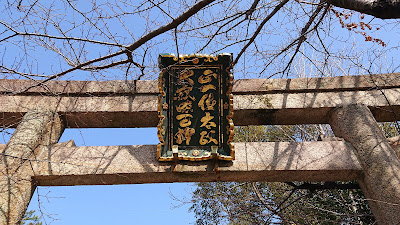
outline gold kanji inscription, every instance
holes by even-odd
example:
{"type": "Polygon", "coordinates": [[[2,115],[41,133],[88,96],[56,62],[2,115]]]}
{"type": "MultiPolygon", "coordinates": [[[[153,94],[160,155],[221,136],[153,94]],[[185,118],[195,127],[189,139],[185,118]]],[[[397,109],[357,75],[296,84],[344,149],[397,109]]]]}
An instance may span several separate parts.
{"type": "Polygon", "coordinates": [[[179,83],[183,82],[184,81],[188,82],[192,87],[194,84],[194,82],[190,77],[194,75],[194,71],[192,70],[185,70],[181,71],[178,75],[178,79],[179,83]]]}
{"type": "Polygon", "coordinates": [[[176,141],[177,144],[182,144],[183,141],[187,142],[186,143],[186,145],[188,145],[190,144],[191,136],[193,136],[195,134],[195,130],[192,128],[187,127],[184,129],[178,128],[178,132],[176,133],[174,137],[176,141]]]}
{"type": "Polygon", "coordinates": [[[192,106],[192,102],[190,101],[186,101],[182,103],[177,106],[176,107],[176,111],[180,113],[188,113],[193,111],[192,106]]]}
{"type": "Polygon", "coordinates": [[[175,94],[174,100],[185,101],[189,99],[189,98],[194,101],[195,101],[195,97],[191,96],[190,95],[191,90],[192,92],[193,87],[186,85],[185,85],[180,88],[178,88],[175,94]]]}
{"type": "Polygon", "coordinates": [[[214,98],[213,93],[209,93],[204,95],[203,96],[200,100],[198,104],[198,105],[203,111],[208,110],[214,110],[214,106],[217,102],[214,98]]]}
{"type": "Polygon", "coordinates": [[[190,117],[191,118],[192,118],[194,117],[190,114],[181,114],[176,116],[176,119],[180,121],[179,123],[180,127],[187,127],[191,125],[190,117]]]}
{"type": "Polygon", "coordinates": [[[212,81],[212,77],[215,77],[213,78],[217,79],[217,73],[215,73],[211,70],[208,69],[203,72],[203,76],[202,74],[198,79],[198,81],[201,85],[202,84],[208,83],[212,81]]]}
{"type": "Polygon", "coordinates": [[[213,137],[215,133],[215,131],[213,130],[209,131],[202,131],[200,134],[201,136],[199,141],[200,145],[205,145],[211,142],[212,142],[216,145],[218,145],[218,141],[215,139],[213,137]]]}
{"type": "Polygon", "coordinates": [[[215,116],[211,116],[209,112],[208,113],[207,111],[205,116],[201,118],[202,125],[199,127],[206,127],[208,129],[212,129],[212,127],[216,127],[216,123],[212,121],[211,121],[214,117],[215,116]]]}
{"type": "Polygon", "coordinates": [[[208,85],[204,85],[200,87],[200,91],[203,92],[203,93],[208,91],[209,90],[216,90],[216,87],[215,86],[211,84],[206,84],[208,85]]]}

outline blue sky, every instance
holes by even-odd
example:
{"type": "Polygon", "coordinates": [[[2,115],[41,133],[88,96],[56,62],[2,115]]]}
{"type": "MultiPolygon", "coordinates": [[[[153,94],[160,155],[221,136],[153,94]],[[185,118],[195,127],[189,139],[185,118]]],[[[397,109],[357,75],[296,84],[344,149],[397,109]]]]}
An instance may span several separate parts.
{"type": "MultiPolygon", "coordinates": [[[[84,224],[94,225],[125,224],[189,224],[195,221],[194,214],[187,211],[191,204],[186,204],[180,207],[173,207],[180,205],[180,202],[173,200],[173,196],[183,200],[190,199],[190,193],[194,184],[178,183],[171,184],[143,184],[123,185],[101,186],[102,185],[90,186],[52,187],[39,187],[33,197],[29,206],[28,210],[34,210],[43,212],[45,221],[55,225],[84,224]],[[38,202],[38,193],[40,197],[38,202]]],[[[67,141],[73,139],[78,146],[86,145],[90,146],[119,145],[158,144],[158,139],[156,133],[156,128],[134,128],[130,129],[67,129],[64,133],[60,141],[67,141]]]]}
{"type": "MultiPolygon", "coordinates": [[[[146,184],[102,186],[48,187],[39,187],[32,200],[28,210],[35,210],[39,213],[43,212],[45,221],[53,225],[76,224],[94,224],[98,225],[121,224],[188,224],[195,221],[194,214],[188,212],[189,203],[178,208],[172,207],[181,203],[173,200],[171,194],[182,200],[190,198],[190,194],[194,184],[146,184]]],[[[134,128],[130,129],[66,129],[60,141],[74,140],[78,146],[132,145],[149,144],[157,144],[156,128],[134,128]]],[[[335,45],[326,47],[332,48],[336,52],[341,53],[341,49],[352,47],[360,53],[371,47],[376,47],[373,43],[362,41],[363,37],[341,28],[337,25],[329,28],[335,45]],[[357,48],[351,45],[355,39],[360,39],[357,43],[357,48]]],[[[273,22],[267,25],[278,27],[272,34],[265,34],[258,42],[260,47],[267,52],[272,48],[290,40],[281,37],[282,33],[278,28],[283,24],[289,24],[285,29],[288,34],[298,35],[298,31],[288,20],[289,16],[283,14],[278,17],[282,24],[273,22]]],[[[176,52],[174,44],[170,42],[174,32],[169,32],[149,42],[149,64],[155,61],[159,53],[168,52],[176,52]]],[[[32,65],[38,65],[38,71],[50,74],[59,69],[58,65],[51,52],[37,48],[34,52],[34,57],[40,54],[39,60],[32,65]],[[55,62],[50,66],[51,61],[55,62]]],[[[371,31],[371,35],[377,36],[389,44],[387,48],[394,48],[400,45],[399,39],[393,37],[398,37],[398,28],[396,24],[379,30],[371,31]],[[396,33],[390,33],[392,27],[396,33]]],[[[257,63],[244,68],[245,61],[252,61],[250,50],[248,55],[243,55],[243,61],[239,63],[239,67],[248,69],[238,69],[235,74],[236,78],[241,77],[257,77],[261,67],[257,63]]],[[[104,77],[92,77],[83,72],[76,72],[61,79],[89,80],[96,79],[124,79],[123,75],[117,76],[116,70],[110,70],[104,73],[104,77]]],[[[123,22],[133,30],[136,39],[144,34],[148,28],[142,17],[141,20],[127,20],[123,22]]],[[[192,39],[186,40],[183,34],[179,37],[181,53],[193,53],[195,46],[200,44],[192,39]]],[[[116,24],[112,25],[113,32],[122,37],[129,37],[125,30],[116,24]]],[[[305,66],[301,68],[301,63],[310,64],[303,58],[298,62],[299,72],[303,69],[303,75],[310,75],[313,71],[305,66]]],[[[335,75],[357,74],[357,69],[345,71],[337,69],[331,73],[335,75]]],[[[19,46],[0,46],[0,51],[15,52],[17,56],[19,46]]],[[[164,24],[165,18],[155,8],[154,21],[164,24]]],[[[239,51],[239,47],[235,46],[223,50],[227,52],[233,52],[235,56],[239,51]]],[[[147,72],[154,77],[158,74],[158,70],[156,65],[147,72]]],[[[79,1],[81,10],[87,8],[88,1],[79,1]]],[[[89,58],[97,57],[101,51],[90,51],[89,58]]],[[[396,52],[384,59],[390,64],[396,52]]],[[[5,12],[0,17],[4,21],[10,20],[5,12]]],[[[333,60],[328,63],[337,63],[336,67],[341,68],[340,61],[333,60]]],[[[398,60],[390,69],[398,70],[398,60]]],[[[139,59],[145,47],[137,50],[139,59]]],[[[375,68],[374,72],[386,72],[385,69],[375,68]]],[[[5,57],[4,62],[13,61],[13,57],[5,57]]],[[[209,52],[215,50],[212,46],[204,51],[209,52]]],[[[62,8],[62,4],[56,1],[56,6],[62,8]]],[[[138,74],[134,70],[130,79],[138,74]]],[[[365,63],[368,57],[360,57],[365,63]]],[[[303,25],[303,21],[299,19],[299,24],[303,25]]],[[[72,35],[80,35],[72,31],[72,35]]],[[[129,38],[126,43],[133,42],[129,38]]],[[[243,5],[250,2],[242,1],[243,5]]],[[[378,65],[383,65],[378,62],[373,62],[378,65]]],[[[51,4],[52,1],[42,2],[51,4]]],[[[124,68],[121,73],[126,73],[124,68]]],[[[71,11],[65,14],[71,15],[71,11]]],[[[364,21],[370,21],[369,17],[364,21]]],[[[96,46],[88,49],[93,50],[96,46]]],[[[0,5],[6,1],[1,1],[0,5]]],[[[375,20],[373,22],[380,23],[375,20]]]]}

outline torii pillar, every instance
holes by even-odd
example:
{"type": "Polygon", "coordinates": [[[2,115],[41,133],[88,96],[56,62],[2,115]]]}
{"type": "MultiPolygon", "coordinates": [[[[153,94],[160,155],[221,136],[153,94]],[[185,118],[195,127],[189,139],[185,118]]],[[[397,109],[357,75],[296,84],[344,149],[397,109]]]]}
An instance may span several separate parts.
{"type": "Polygon", "coordinates": [[[64,125],[57,114],[47,110],[39,110],[30,110],[25,114],[21,122],[17,127],[11,138],[2,152],[0,164],[0,224],[20,224],[32,196],[37,186],[32,178],[35,174],[31,166],[31,162],[36,160],[36,156],[42,151],[48,151],[52,144],[57,143],[64,129],[64,125]]]}
{"type": "Polygon", "coordinates": [[[348,142],[352,144],[355,149],[355,153],[357,156],[363,169],[363,175],[358,181],[362,190],[368,201],[368,202],[378,224],[391,225],[400,224],[400,160],[385,138],[373,115],[367,106],[359,104],[354,104],[341,107],[333,110],[329,117],[329,122],[336,136],[342,137],[348,142]]]}

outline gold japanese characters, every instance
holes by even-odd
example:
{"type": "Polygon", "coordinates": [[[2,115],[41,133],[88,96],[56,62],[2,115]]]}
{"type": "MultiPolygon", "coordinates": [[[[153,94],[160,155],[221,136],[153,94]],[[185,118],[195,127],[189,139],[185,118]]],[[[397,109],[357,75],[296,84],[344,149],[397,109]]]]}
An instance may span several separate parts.
{"type": "Polygon", "coordinates": [[[159,88],[160,90],[158,111],[160,120],[158,127],[158,134],[160,142],[157,148],[157,158],[161,161],[170,161],[178,156],[180,160],[189,160],[196,161],[209,159],[213,157],[224,160],[234,160],[234,151],[232,143],[233,133],[233,128],[232,85],[233,77],[230,72],[231,60],[231,54],[220,54],[216,56],[202,55],[185,55],[178,58],[171,54],[160,55],[159,59],[161,71],[159,79],[159,88]]]}

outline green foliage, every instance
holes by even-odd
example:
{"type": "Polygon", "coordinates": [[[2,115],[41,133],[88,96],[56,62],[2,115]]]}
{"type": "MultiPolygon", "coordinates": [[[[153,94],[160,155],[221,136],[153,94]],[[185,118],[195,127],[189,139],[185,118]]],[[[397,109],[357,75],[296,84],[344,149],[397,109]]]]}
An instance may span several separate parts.
{"type": "MultiPolygon", "coordinates": [[[[254,183],[228,182],[218,182],[216,183],[198,183],[192,195],[192,205],[190,209],[196,216],[196,224],[229,224],[234,225],[257,224],[373,224],[375,220],[363,195],[360,190],[325,190],[303,189],[297,188],[304,182],[294,182],[290,184],[275,182],[271,183],[258,182],[254,183]]],[[[310,125],[300,126],[258,126],[236,127],[235,141],[259,142],[266,141],[315,141],[322,130],[325,134],[332,134],[329,127],[310,125]]],[[[345,182],[335,182],[344,184],[345,182]]]]}
{"type": "Polygon", "coordinates": [[[234,142],[256,142],[279,141],[286,141],[290,142],[297,141],[316,141],[321,133],[321,129],[327,130],[322,127],[317,126],[313,125],[295,125],[273,126],[270,125],[266,126],[251,126],[235,127],[235,131],[234,142]]]}
{"type": "Polygon", "coordinates": [[[392,137],[399,135],[397,127],[398,126],[397,122],[385,122],[383,123],[379,123],[380,128],[381,126],[382,131],[387,138],[392,137]]]}
{"type": "Polygon", "coordinates": [[[302,190],[296,189],[284,183],[264,183],[260,182],[254,183],[224,182],[216,183],[199,183],[197,188],[193,193],[191,210],[196,214],[196,224],[230,224],[234,225],[255,224],[272,224],[274,223],[283,224],[371,224],[375,221],[365,200],[360,190],[302,190]]]}
{"type": "Polygon", "coordinates": [[[248,126],[244,127],[235,127],[235,131],[234,142],[244,142],[242,141],[251,142],[255,142],[278,141],[293,141],[294,133],[294,129],[291,128],[294,126],[248,126]]]}
{"type": "MultiPolygon", "coordinates": [[[[366,224],[371,224],[375,221],[369,208],[367,203],[364,198],[361,190],[307,190],[305,189],[301,190],[291,187],[284,183],[269,183],[269,189],[270,195],[274,196],[272,200],[277,204],[281,204],[279,209],[281,220],[284,224],[292,223],[301,224],[357,224],[361,223],[366,224]]],[[[339,183],[346,183],[344,182],[336,182],[339,183]]]]}
{"type": "MultiPolygon", "coordinates": [[[[252,189],[252,183],[221,182],[216,183],[198,183],[198,188],[194,191],[192,200],[193,204],[190,209],[196,214],[197,219],[196,223],[199,224],[245,224],[263,224],[268,214],[268,210],[260,205],[261,201],[257,201],[256,193],[252,189]]],[[[260,183],[263,187],[267,187],[265,185],[260,183]]]]}
{"type": "Polygon", "coordinates": [[[40,217],[34,214],[35,212],[36,211],[32,210],[30,211],[29,211],[25,213],[23,218],[22,221],[22,225],[41,225],[44,223],[40,222],[40,217]]]}

